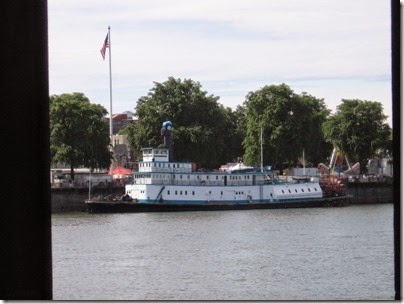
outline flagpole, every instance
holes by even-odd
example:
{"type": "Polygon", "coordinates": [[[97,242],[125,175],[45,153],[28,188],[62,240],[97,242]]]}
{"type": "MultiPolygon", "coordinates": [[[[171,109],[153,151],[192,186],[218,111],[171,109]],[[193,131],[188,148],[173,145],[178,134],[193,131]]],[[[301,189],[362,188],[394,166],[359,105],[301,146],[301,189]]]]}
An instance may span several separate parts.
{"type": "Polygon", "coordinates": [[[110,135],[111,145],[114,146],[113,135],[112,113],[112,81],[111,62],[111,43],[110,26],[108,26],[108,39],[109,57],[109,74],[110,92],[110,122],[109,120],[110,135]]]}

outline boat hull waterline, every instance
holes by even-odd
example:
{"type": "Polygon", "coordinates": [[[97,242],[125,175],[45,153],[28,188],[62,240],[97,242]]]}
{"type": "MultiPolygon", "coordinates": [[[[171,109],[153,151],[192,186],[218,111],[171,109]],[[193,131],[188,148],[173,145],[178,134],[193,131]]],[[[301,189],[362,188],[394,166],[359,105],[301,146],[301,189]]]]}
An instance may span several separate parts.
{"type": "Polygon", "coordinates": [[[130,201],[99,201],[86,200],[87,210],[90,213],[128,213],[151,212],[170,212],[193,211],[207,211],[230,210],[241,210],[264,209],[291,208],[302,208],[325,207],[340,207],[349,205],[350,201],[350,196],[341,196],[339,197],[330,197],[318,199],[270,202],[248,202],[244,203],[224,202],[217,203],[211,202],[203,204],[191,203],[146,203],[130,201]]]}

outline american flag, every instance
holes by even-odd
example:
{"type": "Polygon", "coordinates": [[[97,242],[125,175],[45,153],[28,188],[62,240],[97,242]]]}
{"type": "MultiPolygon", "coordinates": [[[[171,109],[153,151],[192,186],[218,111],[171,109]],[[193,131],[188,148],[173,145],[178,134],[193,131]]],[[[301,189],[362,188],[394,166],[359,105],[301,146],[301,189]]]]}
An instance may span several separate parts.
{"type": "Polygon", "coordinates": [[[108,34],[107,35],[105,39],[104,43],[100,51],[103,58],[105,60],[106,47],[107,48],[109,47],[108,34]]]}

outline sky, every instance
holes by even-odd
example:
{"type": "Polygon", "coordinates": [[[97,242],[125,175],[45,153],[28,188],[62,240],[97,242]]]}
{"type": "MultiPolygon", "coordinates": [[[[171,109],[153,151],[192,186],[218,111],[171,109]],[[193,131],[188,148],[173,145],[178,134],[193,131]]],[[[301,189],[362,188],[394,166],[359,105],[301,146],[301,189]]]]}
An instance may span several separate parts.
{"type": "Polygon", "coordinates": [[[218,102],[234,109],[243,103],[247,94],[268,85],[286,83],[297,94],[304,92],[324,100],[328,108],[334,112],[343,99],[358,99],[382,102],[390,126],[392,121],[391,64],[391,23],[390,0],[220,0],[96,0],[48,0],[49,76],[50,95],[82,91],[92,103],[101,104],[110,112],[109,72],[109,49],[104,61],[100,52],[110,25],[111,35],[112,113],[134,112],[138,98],[148,94],[156,82],[162,83],[172,76],[177,79],[191,79],[199,83],[208,94],[220,97],[218,102]]]}

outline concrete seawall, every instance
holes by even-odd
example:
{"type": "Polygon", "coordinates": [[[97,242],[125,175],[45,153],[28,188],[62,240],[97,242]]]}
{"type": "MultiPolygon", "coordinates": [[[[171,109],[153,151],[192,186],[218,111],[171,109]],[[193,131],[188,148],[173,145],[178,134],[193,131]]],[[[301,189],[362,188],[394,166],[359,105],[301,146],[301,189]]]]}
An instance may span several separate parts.
{"type": "Polygon", "coordinates": [[[347,183],[347,194],[352,195],[351,204],[360,204],[383,203],[393,203],[393,187],[391,183],[347,183]]]}
{"type": "MultiPolygon", "coordinates": [[[[87,208],[84,202],[88,197],[88,188],[51,188],[51,209],[52,213],[59,212],[69,212],[86,211],[87,208]]],[[[124,195],[124,187],[106,187],[104,188],[93,188],[91,192],[91,196],[115,194],[113,195],[124,195]]]]}
{"type": "MultiPolygon", "coordinates": [[[[352,195],[352,204],[361,204],[384,203],[393,203],[393,187],[391,184],[383,183],[349,183],[347,186],[347,194],[352,195]]],[[[53,213],[60,212],[80,212],[87,211],[87,208],[84,202],[88,197],[88,188],[52,188],[51,193],[51,209],[53,213]]],[[[93,188],[91,194],[92,196],[113,194],[116,195],[124,195],[124,187],[109,187],[107,188],[93,188]]]]}

